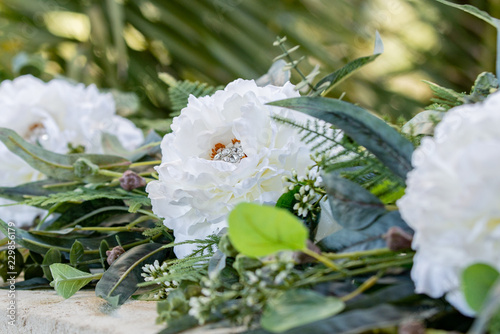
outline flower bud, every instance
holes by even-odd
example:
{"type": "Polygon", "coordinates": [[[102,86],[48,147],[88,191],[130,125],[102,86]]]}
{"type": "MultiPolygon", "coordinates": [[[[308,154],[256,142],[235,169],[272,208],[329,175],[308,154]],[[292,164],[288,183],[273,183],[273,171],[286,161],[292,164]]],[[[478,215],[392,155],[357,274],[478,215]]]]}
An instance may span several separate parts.
{"type": "Polygon", "coordinates": [[[125,251],[124,248],[120,246],[116,246],[110,251],[106,251],[107,259],[107,263],[110,265],[121,255],[126,252],[125,251]]]}
{"type": "Polygon", "coordinates": [[[387,244],[387,247],[393,251],[399,251],[411,248],[411,244],[413,239],[413,236],[404,231],[399,227],[395,226],[390,228],[384,236],[387,244]]]}
{"type": "Polygon", "coordinates": [[[128,170],[123,173],[123,176],[119,179],[120,183],[120,186],[124,189],[129,191],[137,188],[144,187],[146,184],[145,179],[140,176],[134,172],[130,170],[128,170]]]}

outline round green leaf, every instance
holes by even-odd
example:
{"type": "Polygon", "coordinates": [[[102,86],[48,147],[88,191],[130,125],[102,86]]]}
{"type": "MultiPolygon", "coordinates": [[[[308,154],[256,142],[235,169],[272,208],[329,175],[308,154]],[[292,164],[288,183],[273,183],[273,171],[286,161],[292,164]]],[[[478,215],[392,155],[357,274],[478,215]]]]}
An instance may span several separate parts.
{"type": "Polygon", "coordinates": [[[308,232],[306,228],[300,220],[286,210],[268,206],[264,206],[247,203],[242,203],[237,206],[229,215],[228,221],[229,225],[229,237],[235,248],[242,254],[253,257],[257,257],[264,256],[285,250],[301,250],[306,248],[306,243],[308,236],[308,232]]]}
{"type": "Polygon", "coordinates": [[[279,333],[300,326],[330,317],[340,312],[344,309],[345,305],[343,301],[334,297],[327,297],[311,290],[300,289],[298,290],[289,290],[275,300],[271,301],[265,310],[261,319],[261,324],[264,329],[274,333],[279,333]]]}
{"type": "Polygon", "coordinates": [[[462,274],[462,290],[465,296],[466,301],[473,310],[479,311],[487,297],[489,291],[495,282],[500,276],[499,272],[494,268],[489,265],[481,263],[477,263],[470,266],[465,269],[462,274]]]}

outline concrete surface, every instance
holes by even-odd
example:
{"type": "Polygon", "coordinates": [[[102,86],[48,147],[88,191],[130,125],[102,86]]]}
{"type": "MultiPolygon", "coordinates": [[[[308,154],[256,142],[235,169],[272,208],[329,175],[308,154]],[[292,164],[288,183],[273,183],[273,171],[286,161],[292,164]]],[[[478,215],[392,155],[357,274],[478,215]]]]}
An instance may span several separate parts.
{"type": "MultiPolygon", "coordinates": [[[[164,329],[165,325],[155,325],[155,320],[157,315],[155,302],[129,300],[118,309],[110,309],[104,300],[95,296],[94,290],[84,290],[78,292],[70,298],[65,300],[53,290],[37,290],[27,291],[19,290],[15,292],[16,310],[16,318],[15,325],[9,325],[9,290],[0,290],[0,334],[155,334],[164,329]]],[[[226,328],[213,328],[209,325],[182,332],[186,334],[229,334],[240,333],[246,330],[246,327],[226,328]]]]}
{"type": "Polygon", "coordinates": [[[155,302],[137,301],[129,301],[116,310],[109,309],[104,300],[96,297],[93,290],[80,291],[67,300],[59,296],[52,290],[16,291],[16,321],[14,326],[9,325],[8,306],[11,299],[8,296],[8,290],[0,290],[0,333],[15,334],[26,334],[30,333],[43,334],[124,334],[132,333],[153,334],[158,332],[165,327],[154,324],[157,315],[155,302]]]}

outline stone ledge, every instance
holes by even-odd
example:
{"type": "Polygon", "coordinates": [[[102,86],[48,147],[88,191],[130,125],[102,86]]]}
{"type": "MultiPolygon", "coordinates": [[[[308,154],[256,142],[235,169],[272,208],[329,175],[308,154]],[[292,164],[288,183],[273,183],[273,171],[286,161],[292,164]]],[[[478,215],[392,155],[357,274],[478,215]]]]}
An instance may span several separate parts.
{"type": "Polygon", "coordinates": [[[117,309],[111,310],[104,300],[96,297],[93,290],[86,290],[80,291],[67,300],[58,295],[52,290],[16,291],[16,326],[8,325],[7,308],[9,303],[8,290],[0,290],[0,333],[17,334],[26,334],[30,333],[43,334],[124,334],[132,333],[155,334],[162,330],[164,326],[154,324],[157,315],[155,302],[139,301],[129,301],[117,309]]]}

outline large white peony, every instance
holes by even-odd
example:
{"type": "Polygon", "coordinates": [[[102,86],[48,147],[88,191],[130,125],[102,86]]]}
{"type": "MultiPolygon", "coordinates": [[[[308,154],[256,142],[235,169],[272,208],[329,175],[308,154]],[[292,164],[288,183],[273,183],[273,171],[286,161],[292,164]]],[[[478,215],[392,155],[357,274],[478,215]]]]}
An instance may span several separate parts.
{"type": "MultiPolygon", "coordinates": [[[[306,167],[313,164],[310,158],[310,150],[302,143],[296,130],[288,126],[273,121],[270,116],[276,114],[304,123],[308,116],[291,110],[264,105],[268,102],[299,96],[292,84],[287,83],[282,87],[272,86],[258,87],[254,81],[248,81],[239,79],[229,84],[223,91],[219,91],[211,96],[197,98],[190,96],[187,107],[182,110],[181,115],[173,120],[171,133],[166,135],[162,142],[162,164],[156,168],[160,180],[149,183],[146,189],[151,199],[154,213],[165,218],[164,223],[174,231],[176,242],[204,238],[227,226],[226,218],[231,209],[240,202],[275,203],[282,193],[284,185],[281,177],[291,175],[292,169],[305,173],[306,167]]],[[[190,254],[195,246],[189,244],[175,247],[177,257],[182,258],[190,254]]]]}
{"type": "MultiPolygon", "coordinates": [[[[32,143],[38,144],[48,150],[62,154],[69,153],[68,145],[74,147],[83,146],[86,153],[104,153],[101,142],[103,131],[115,135],[126,149],[133,149],[143,142],[143,134],[132,122],[115,114],[115,103],[111,94],[101,94],[94,85],[86,86],[82,84],[73,85],[66,81],[57,79],[46,83],[34,77],[28,75],[19,77],[12,81],[6,80],[0,84],[0,127],[6,127],[14,130],[25,139],[32,143]]],[[[10,151],[0,141],[0,186],[9,187],[45,178],[42,175],[10,151]]],[[[0,218],[7,221],[14,221],[19,225],[25,225],[31,223],[35,216],[43,211],[38,209],[25,206],[0,207],[0,218]]],[[[7,200],[0,199],[0,204],[11,203],[7,200]]]]}
{"type": "Polygon", "coordinates": [[[415,169],[408,174],[406,195],[397,204],[405,221],[416,231],[412,247],[417,251],[412,272],[412,277],[416,285],[416,291],[436,298],[446,294],[447,300],[465,315],[474,315],[459,289],[461,273],[467,266],[478,262],[487,263],[500,270],[500,123],[500,93],[494,93],[482,103],[460,106],[450,110],[436,128],[434,138],[426,137],[413,156],[413,164],[415,169]]]}

